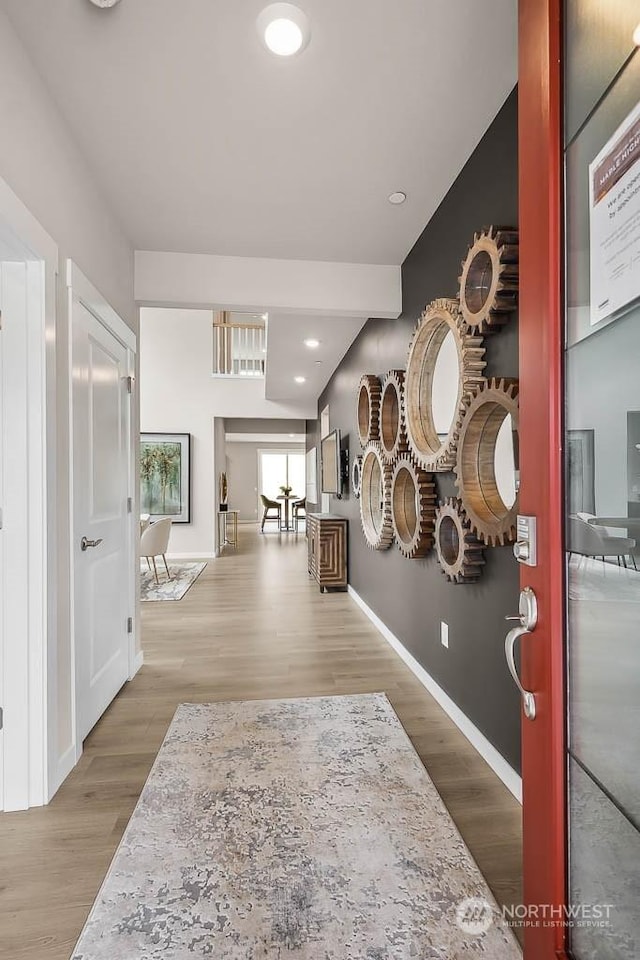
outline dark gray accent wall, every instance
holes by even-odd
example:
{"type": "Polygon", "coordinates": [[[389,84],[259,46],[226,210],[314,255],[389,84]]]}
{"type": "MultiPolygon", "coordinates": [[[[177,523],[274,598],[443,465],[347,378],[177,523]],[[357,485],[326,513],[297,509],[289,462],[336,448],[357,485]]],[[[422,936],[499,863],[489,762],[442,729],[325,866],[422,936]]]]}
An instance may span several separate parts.
{"type": "MultiPolygon", "coordinates": [[[[435,553],[423,560],[406,561],[394,545],[389,551],[377,552],[367,549],[360,526],[359,501],[347,491],[342,499],[331,498],[331,510],[349,519],[349,583],[514,768],[520,765],[520,712],[518,698],[504,659],[505,616],[518,612],[519,570],[509,547],[487,550],[484,575],[476,585],[451,585],[442,575],[435,553]],[[443,647],[440,640],[440,620],[449,624],[449,650],[443,647]]],[[[360,452],[355,419],[355,395],[362,373],[384,374],[392,367],[404,368],[413,329],[424,306],[435,297],[456,296],[461,263],[475,232],[485,224],[517,225],[517,99],[513,91],[405,261],[402,268],[403,312],[398,321],[370,319],[337,369],[319,401],[319,411],[329,404],[331,429],[340,428],[351,459],[360,452]]],[[[488,375],[518,376],[517,317],[512,317],[505,329],[487,340],[488,375]]],[[[456,494],[452,474],[440,474],[437,481],[440,497],[456,494]]],[[[319,421],[307,421],[307,450],[319,444],[319,421]]],[[[331,603],[331,595],[322,602],[331,603]]]]}

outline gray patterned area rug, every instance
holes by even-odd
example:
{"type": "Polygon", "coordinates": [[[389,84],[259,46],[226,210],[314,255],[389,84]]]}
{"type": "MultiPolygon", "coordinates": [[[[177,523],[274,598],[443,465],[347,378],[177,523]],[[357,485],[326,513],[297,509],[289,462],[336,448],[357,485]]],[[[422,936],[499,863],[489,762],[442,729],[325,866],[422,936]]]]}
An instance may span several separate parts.
{"type": "Polygon", "coordinates": [[[192,563],[179,563],[168,561],[172,580],[168,580],[161,560],[158,568],[159,583],[156,583],[153,571],[150,571],[146,565],[146,561],[142,561],[140,573],[140,589],[142,601],[174,600],[181,600],[208,564],[206,562],[192,563]]]}
{"type": "Polygon", "coordinates": [[[203,957],[225,960],[455,960],[482,956],[489,960],[517,960],[522,954],[510,930],[504,926],[485,882],[384,694],[339,697],[184,705],[179,706],[71,960],[190,960],[203,957]],[[487,901],[491,914],[482,934],[461,930],[459,906],[467,897],[487,901]]]}

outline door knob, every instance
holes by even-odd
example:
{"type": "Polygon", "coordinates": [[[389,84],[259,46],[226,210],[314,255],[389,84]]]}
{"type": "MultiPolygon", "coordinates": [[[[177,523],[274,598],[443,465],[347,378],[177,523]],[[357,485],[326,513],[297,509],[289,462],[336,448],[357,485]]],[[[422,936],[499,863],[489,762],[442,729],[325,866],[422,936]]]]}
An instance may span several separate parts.
{"type": "Polygon", "coordinates": [[[509,670],[521,695],[525,717],[530,720],[534,720],[536,715],[536,705],[534,693],[524,688],[519,678],[515,662],[515,644],[520,638],[533,632],[537,623],[537,600],[535,594],[531,588],[527,587],[520,593],[519,612],[519,617],[506,617],[505,620],[519,620],[519,626],[512,628],[508,633],[505,639],[505,654],[509,670]]]}
{"type": "Polygon", "coordinates": [[[98,546],[103,542],[103,537],[95,540],[90,540],[85,536],[83,536],[81,542],[81,549],[83,552],[90,548],[94,548],[98,546]]]}

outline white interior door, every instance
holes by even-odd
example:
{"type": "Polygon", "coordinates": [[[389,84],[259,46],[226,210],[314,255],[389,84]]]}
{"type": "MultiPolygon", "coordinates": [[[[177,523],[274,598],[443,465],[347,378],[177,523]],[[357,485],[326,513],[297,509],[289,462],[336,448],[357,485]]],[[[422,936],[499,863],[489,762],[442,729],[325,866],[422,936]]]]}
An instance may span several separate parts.
{"type": "Polygon", "coordinates": [[[80,302],[74,300],[72,317],[73,335],[73,412],[74,624],[76,671],[76,705],[78,738],[83,740],[129,676],[130,593],[129,589],[128,504],[129,426],[128,361],[127,348],[80,302]]]}

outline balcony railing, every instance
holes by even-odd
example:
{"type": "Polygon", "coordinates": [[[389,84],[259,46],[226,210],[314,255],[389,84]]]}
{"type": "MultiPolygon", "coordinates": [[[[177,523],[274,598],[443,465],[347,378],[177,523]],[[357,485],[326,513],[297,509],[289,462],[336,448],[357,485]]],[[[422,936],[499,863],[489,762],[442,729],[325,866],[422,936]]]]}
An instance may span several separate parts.
{"type": "Polygon", "coordinates": [[[244,320],[243,315],[226,311],[219,311],[214,314],[213,329],[213,375],[232,377],[264,377],[266,356],[266,320],[252,316],[244,320]]]}

